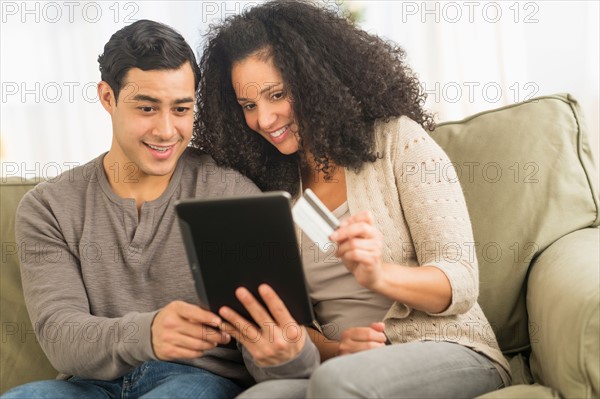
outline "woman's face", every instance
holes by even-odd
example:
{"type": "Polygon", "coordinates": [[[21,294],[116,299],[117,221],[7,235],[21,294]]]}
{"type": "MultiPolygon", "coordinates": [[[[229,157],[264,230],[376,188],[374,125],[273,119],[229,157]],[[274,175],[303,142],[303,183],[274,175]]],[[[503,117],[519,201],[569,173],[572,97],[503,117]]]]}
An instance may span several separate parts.
{"type": "Polygon", "coordinates": [[[256,55],[253,55],[233,64],[231,76],[233,86],[238,102],[243,109],[245,120],[249,128],[262,136],[284,154],[292,154],[298,151],[299,147],[298,127],[295,120],[290,98],[282,79],[280,71],[276,68],[272,61],[256,55]]]}

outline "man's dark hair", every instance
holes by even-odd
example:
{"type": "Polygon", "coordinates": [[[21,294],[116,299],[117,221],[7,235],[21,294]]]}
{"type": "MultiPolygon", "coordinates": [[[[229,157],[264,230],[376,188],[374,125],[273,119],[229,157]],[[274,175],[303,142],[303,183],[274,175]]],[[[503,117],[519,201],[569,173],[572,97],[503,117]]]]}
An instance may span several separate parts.
{"type": "Polygon", "coordinates": [[[200,77],[200,73],[193,50],[179,33],[167,25],[149,20],[140,20],[121,29],[112,35],[110,39],[104,46],[104,53],[98,57],[99,67],[102,80],[108,83],[114,92],[117,101],[126,73],[132,68],[138,68],[145,71],[152,70],[161,70],[178,69],[188,61],[191,65],[195,79],[195,90],[197,89],[200,77]]]}

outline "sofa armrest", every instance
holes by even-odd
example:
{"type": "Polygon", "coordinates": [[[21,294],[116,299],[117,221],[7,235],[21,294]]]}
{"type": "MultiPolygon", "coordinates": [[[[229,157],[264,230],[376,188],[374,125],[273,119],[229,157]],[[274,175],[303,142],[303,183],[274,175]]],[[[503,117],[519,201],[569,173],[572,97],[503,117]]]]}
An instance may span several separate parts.
{"type": "Polygon", "coordinates": [[[0,264],[0,317],[1,333],[0,366],[0,395],[6,391],[18,385],[38,380],[55,378],[58,373],[52,366],[39,345],[26,308],[22,290],[18,254],[21,249],[15,239],[15,214],[17,206],[25,193],[34,187],[37,181],[25,181],[20,178],[2,178],[0,184],[0,197],[1,201],[0,214],[1,257],[0,264]]]}
{"type": "Polygon", "coordinates": [[[527,288],[527,304],[530,326],[530,336],[532,351],[530,359],[532,374],[537,382],[555,389],[564,397],[590,398],[599,396],[600,375],[599,320],[600,294],[600,258],[599,254],[600,228],[586,228],[569,234],[556,241],[543,252],[532,265],[527,288]]]}

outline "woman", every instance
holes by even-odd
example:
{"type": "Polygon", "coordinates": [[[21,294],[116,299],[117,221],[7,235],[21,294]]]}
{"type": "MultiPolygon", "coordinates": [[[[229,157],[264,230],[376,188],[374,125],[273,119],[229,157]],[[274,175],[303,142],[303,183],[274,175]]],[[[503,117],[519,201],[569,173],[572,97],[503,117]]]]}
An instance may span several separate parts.
{"type": "Polygon", "coordinates": [[[477,302],[478,272],[470,223],[462,191],[448,158],[425,131],[434,129],[433,118],[422,108],[425,98],[417,79],[403,61],[404,51],[362,31],[334,13],[303,2],[277,1],[258,6],[213,28],[200,65],[202,70],[194,145],[210,153],[219,164],[237,169],[253,180],[263,190],[286,190],[296,197],[308,187],[344,222],[330,238],[337,246],[311,242],[306,235],[301,236],[302,255],[311,296],[320,325],[318,329],[297,327],[275,292],[265,285],[258,290],[270,311],[270,315],[244,287],[236,293],[258,324],[254,326],[227,307],[219,313],[228,323],[223,327],[241,343],[248,367],[264,369],[264,381],[243,394],[247,397],[304,397],[473,397],[511,383],[509,368],[498,347],[495,337],[477,302]],[[308,355],[316,345],[323,363],[308,380],[280,380],[303,377],[312,371],[308,355]]]}

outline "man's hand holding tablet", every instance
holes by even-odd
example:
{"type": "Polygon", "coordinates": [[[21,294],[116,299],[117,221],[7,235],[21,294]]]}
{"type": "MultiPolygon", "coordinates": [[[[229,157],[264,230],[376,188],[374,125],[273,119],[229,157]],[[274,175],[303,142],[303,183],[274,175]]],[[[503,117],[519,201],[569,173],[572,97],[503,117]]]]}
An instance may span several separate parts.
{"type": "Polygon", "coordinates": [[[339,222],[309,189],[298,201],[292,211],[288,193],[276,192],[249,197],[212,200],[188,200],[179,202],[176,206],[192,271],[202,306],[220,315],[224,321],[221,327],[222,332],[232,336],[246,347],[258,365],[267,366],[280,364],[296,356],[305,345],[307,333],[302,325],[314,325],[314,317],[308,296],[293,222],[297,223],[309,236],[323,244],[330,241],[328,236],[339,226],[339,222]]]}

